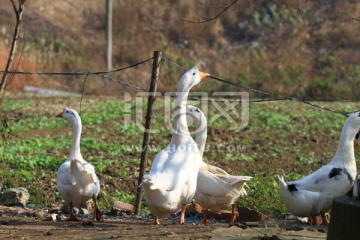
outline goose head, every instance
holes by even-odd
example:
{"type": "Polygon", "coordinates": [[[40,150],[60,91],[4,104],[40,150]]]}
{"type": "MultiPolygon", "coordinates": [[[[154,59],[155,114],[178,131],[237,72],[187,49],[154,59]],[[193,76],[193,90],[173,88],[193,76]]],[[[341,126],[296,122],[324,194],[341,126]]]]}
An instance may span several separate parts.
{"type": "Polygon", "coordinates": [[[356,130],[356,133],[355,134],[360,131],[360,112],[353,112],[355,113],[350,114],[346,121],[345,125],[347,125],[352,128],[356,130]]]}
{"type": "Polygon", "coordinates": [[[210,76],[210,74],[205,72],[200,71],[198,67],[195,66],[189,70],[184,74],[183,75],[180,81],[178,88],[178,92],[181,92],[188,91],[194,86],[201,82],[201,80],[205,79],[206,77],[210,76]]]}
{"type": "Polygon", "coordinates": [[[195,133],[196,134],[202,131],[207,128],[207,121],[206,117],[202,111],[197,107],[191,105],[187,105],[186,108],[186,116],[188,124],[188,125],[192,125],[192,123],[195,127],[196,128],[195,133]]]}
{"type": "Polygon", "coordinates": [[[73,124],[81,124],[80,116],[79,115],[75,110],[68,108],[64,108],[63,111],[56,115],[56,117],[62,118],[68,121],[73,124]]]}

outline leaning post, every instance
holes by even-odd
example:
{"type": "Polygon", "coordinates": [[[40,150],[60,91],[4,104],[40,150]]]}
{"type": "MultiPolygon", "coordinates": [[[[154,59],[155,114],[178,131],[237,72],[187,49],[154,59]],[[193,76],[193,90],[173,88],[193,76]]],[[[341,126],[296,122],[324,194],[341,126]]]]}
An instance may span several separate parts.
{"type": "Polygon", "coordinates": [[[153,57],[153,61],[151,79],[149,91],[147,110],[145,121],[145,129],[143,137],[142,151],[141,154],[140,167],[138,181],[138,186],[136,195],[135,206],[135,215],[139,215],[140,209],[141,209],[142,189],[141,184],[143,180],[144,175],[146,166],[146,158],[150,137],[151,124],[153,107],[156,98],[157,84],[161,59],[161,51],[154,51],[153,57]]]}

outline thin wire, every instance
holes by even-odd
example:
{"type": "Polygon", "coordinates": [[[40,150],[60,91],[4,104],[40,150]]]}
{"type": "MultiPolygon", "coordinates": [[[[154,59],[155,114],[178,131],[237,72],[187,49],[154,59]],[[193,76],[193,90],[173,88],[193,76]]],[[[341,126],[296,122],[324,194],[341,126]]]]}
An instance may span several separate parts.
{"type": "Polygon", "coordinates": [[[0,71],[0,73],[3,73],[17,75],[51,75],[72,76],[81,76],[85,75],[86,76],[85,81],[88,76],[91,75],[99,76],[103,78],[117,83],[127,87],[139,90],[146,91],[148,91],[146,89],[139,86],[134,85],[121,81],[114,79],[111,77],[105,74],[123,71],[124,70],[138,66],[147,62],[153,59],[153,57],[150,58],[131,65],[124,67],[108,71],[88,72],[28,72],[8,71],[0,71]]]}
{"type": "Polygon", "coordinates": [[[167,62],[172,64],[173,65],[174,65],[182,69],[186,69],[186,68],[172,61],[168,58],[164,56],[162,56],[161,59],[161,61],[167,62]]]}
{"type": "MultiPolygon", "coordinates": [[[[353,112],[345,112],[332,109],[328,107],[322,106],[318,104],[312,103],[310,101],[297,97],[278,96],[272,93],[267,92],[259,90],[249,87],[232,82],[215,76],[209,76],[209,78],[211,78],[215,80],[241,88],[257,93],[262,94],[268,96],[272,96],[276,98],[273,98],[279,101],[281,100],[285,100],[296,101],[317,108],[328,111],[334,113],[340,114],[346,117],[353,112]]],[[[184,68],[184,67],[180,65],[173,62],[166,58],[164,58],[164,61],[179,67],[184,68]]]]}
{"type": "Polygon", "coordinates": [[[99,74],[96,75],[103,77],[101,78],[103,78],[114,82],[130,88],[131,88],[144,91],[147,92],[148,90],[139,86],[130,84],[125,82],[124,82],[114,79],[111,77],[107,75],[99,74]]]}
{"type": "Polygon", "coordinates": [[[70,75],[74,76],[83,75],[99,75],[108,73],[112,73],[122,71],[127,69],[132,68],[145,63],[153,59],[154,58],[150,58],[139,62],[125,67],[107,71],[91,72],[66,72],[27,72],[7,71],[0,71],[0,73],[10,74],[27,75],[62,75],[66,76],[70,75]]]}

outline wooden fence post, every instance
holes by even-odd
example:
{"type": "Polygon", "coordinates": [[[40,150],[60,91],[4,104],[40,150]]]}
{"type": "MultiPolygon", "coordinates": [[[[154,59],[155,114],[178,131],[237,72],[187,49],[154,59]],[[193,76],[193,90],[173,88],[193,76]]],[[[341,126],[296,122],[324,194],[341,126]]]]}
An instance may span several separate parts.
{"type": "Polygon", "coordinates": [[[135,208],[135,215],[139,215],[141,207],[142,191],[142,187],[139,187],[143,180],[144,175],[146,166],[146,158],[150,136],[151,125],[152,115],[153,104],[155,101],[156,97],[157,85],[157,81],[159,73],[159,69],[161,60],[161,51],[154,51],[153,58],[153,62],[151,78],[150,86],[149,91],[147,111],[145,119],[145,130],[144,132],[142,148],[140,164],[140,168],[138,180],[138,186],[136,195],[135,208]]]}
{"type": "Polygon", "coordinates": [[[112,70],[112,35],[113,29],[112,31],[113,26],[112,25],[113,9],[112,0],[106,0],[106,24],[106,32],[105,36],[106,40],[106,44],[105,59],[107,70],[108,71],[112,70]]]}

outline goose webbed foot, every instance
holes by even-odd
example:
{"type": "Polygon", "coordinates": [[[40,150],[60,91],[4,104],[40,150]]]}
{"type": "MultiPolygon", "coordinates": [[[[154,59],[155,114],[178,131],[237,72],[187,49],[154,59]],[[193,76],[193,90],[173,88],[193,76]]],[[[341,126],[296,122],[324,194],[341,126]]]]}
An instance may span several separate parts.
{"type": "Polygon", "coordinates": [[[155,217],[154,222],[155,225],[159,225],[160,224],[159,219],[158,217],[155,217]]]}
{"type": "Polygon", "coordinates": [[[234,225],[237,219],[237,216],[235,210],[235,204],[232,204],[232,209],[230,223],[228,224],[233,225],[234,225]]]}
{"type": "Polygon", "coordinates": [[[74,207],[72,203],[69,203],[70,212],[70,216],[69,217],[66,221],[79,221],[81,220],[77,218],[74,212],[74,207]]]}
{"type": "Polygon", "coordinates": [[[96,196],[93,196],[92,198],[94,202],[94,217],[97,221],[101,221],[102,217],[100,210],[98,207],[96,200],[96,196]]]}
{"type": "Polygon", "coordinates": [[[185,213],[187,205],[186,204],[182,204],[181,207],[181,213],[179,221],[179,224],[185,224],[185,213]]]}
{"type": "Polygon", "coordinates": [[[211,223],[208,221],[208,209],[207,209],[203,211],[203,224],[206,225],[207,225],[211,223]]]}

